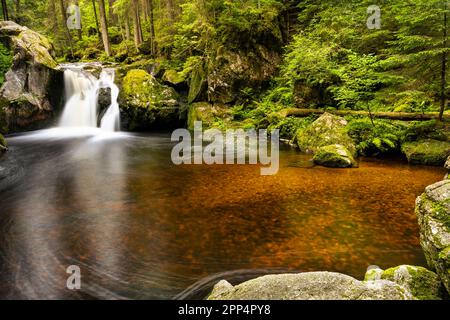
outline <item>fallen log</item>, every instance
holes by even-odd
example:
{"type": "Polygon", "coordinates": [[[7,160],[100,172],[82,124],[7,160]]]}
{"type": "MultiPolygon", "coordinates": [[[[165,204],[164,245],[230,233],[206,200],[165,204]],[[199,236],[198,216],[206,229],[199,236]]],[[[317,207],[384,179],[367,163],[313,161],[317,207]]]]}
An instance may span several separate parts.
{"type": "MultiPolygon", "coordinates": [[[[440,114],[437,112],[419,113],[397,112],[371,112],[373,118],[388,119],[392,120],[413,121],[420,121],[438,119],[440,114]]],[[[335,115],[342,116],[365,116],[369,117],[370,115],[368,111],[341,110],[332,110],[310,109],[300,109],[293,108],[285,110],[285,115],[288,117],[306,117],[310,115],[321,114],[327,112],[335,115]]],[[[450,114],[444,114],[443,120],[450,121],[450,114]]]]}

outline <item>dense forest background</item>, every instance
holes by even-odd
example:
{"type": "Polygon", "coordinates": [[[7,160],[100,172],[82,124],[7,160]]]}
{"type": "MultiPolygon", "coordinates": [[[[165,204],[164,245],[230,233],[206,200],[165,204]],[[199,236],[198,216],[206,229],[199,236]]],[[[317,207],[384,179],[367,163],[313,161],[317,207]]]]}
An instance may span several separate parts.
{"type": "MultiPolygon", "coordinates": [[[[448,21],[450,10],[449,2],[441,0],[367,0],[325,1],[305,0],[299,1],[277,0],[19,0],[2,0],[3,16],[46,35],[54,44],[59,61],[90,61],[97,60],[129,65],[130,69],[155,62],[165,70],[164,79],[175,85],[186,84],[187,103],[202,101],[225,104],[231,109],[235,120],[247,121],[250,126],[282,126],[284,135],[289,136],[291,128],[298,128],[298,119],[287,118],[273,119],[279,111],[288,108],[312,108],[377,111],[414,112],[422,113],[432,111],[443,114],[447,107],[449,86],[447,80],[449,65],[448,21]],[[69,30],[66,19],[75,12],[66,12],[73,3],[81,9],[81,29],[69,30]],[[374,5],[380,7],[380,27],[370,27],[374,5]],[[232,85],[222,86],[223,79],[234,78],[232,85]],[[233,74],[232,70],[239,70],[240,76],[233,74]]],[[[9,61],[7,55],[1,60],[9,61]]]]}

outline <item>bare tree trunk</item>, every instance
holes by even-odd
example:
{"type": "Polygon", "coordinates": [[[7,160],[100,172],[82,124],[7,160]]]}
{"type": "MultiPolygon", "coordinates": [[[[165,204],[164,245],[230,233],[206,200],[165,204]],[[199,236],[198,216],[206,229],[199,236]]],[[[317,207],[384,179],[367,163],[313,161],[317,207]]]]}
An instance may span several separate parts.
{"type": "Polygon", "coordinates": [[[136,51],[138,51],[139,46],[142,44],[142,32],[140,20],[139,11],[139,5],[138,0],[133,0],[133,13],[134,33],[134,39],[136,51]]]}
{"type": "Polygon", "coordinates": [[[95,0],[92,0],[93,9],[96,26],[96,30],[97,34],[98,35],[100,40],[101,40],[101,34],[99,24],[97,13],[97,11],[96,7],[95,0]]]}
{"type": "Polygon", "coordinates": [[[9,20],[8,11],[6,0],[1,0],[2,7],[3,19],[6,20],[4,21],[9,20]]]}
{"type": "Polygon", "coordinates": [[[74,52],[73,51],[72,37],[69,29],[67,25],[66,8],[64,4],[64,0],[61,0],[59,1],[62,18],[62,24],[66,34],[67,40],[69,44],[71,54],[73,57],[74,52]]]}
{"type": "MultiPolygon", "coordinates": [[[[439,120],[442,121],[443,119],[444,112],[446,108],[447,104],[446,86],[447,84],[446,78],[447,58],[447,52],[445,51],[442,55],[442,60],[441,81],[441,103],[440,107],[439,120]]],[[[444,50],[447,50],[447,39],[447,23],[448,25],[447,16],[447,12],[444,12],[444,21],[443,46],[444,50]]]]}
{"type": "MultiPolygon", "coordinates": [[[[79,40],[82,40],[83,39],[82,34],[82,26],[81,15],[81,11],[80,14],[80,28],[78,29],[77,30],[79,40]]],[[[76,7],[77,5],[79,9],[80,8],[79,3],[79,1],[77,0],[76,3],[76,7]]]]}
{"type": "Polygon", "coordinates": [[[108,28],[106,16],[105,4],[104,0],[98,0],[99,7],[100,23],[102,39],[105,52],[108,57],[111,55],[109,39],[108,32],[108,28]]]}

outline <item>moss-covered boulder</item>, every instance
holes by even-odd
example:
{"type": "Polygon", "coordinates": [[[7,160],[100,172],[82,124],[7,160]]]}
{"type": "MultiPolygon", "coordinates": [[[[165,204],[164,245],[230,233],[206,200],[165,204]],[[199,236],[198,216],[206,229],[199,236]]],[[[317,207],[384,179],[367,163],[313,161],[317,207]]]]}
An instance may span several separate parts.
{"type": "Polygon", "coordinates": [[[309,273],[273,275],[269,275],[254,279],[235,286],[233,286],[224,280],[220,281],[214,288],[208,298],[210,300],[409,300],[414,298],[406,288],[388,280],[365,281],[359,281],[349,276],[343,274],[328,272],[307,272],[309,273]]]}
{"type": "Polygon", "coordinates": [[[163,85],[157,81],[157,79],[145,71],[138,69],[129,70],[121,82],[120,103],[122,111],[122,115],[129,130],[141,130],[164,129],[174,128],[179,126],[182,119],[181,108],[178,98],[178,95],[173,88],[163,85]]]}
{"type": "Polygon", "coordinates": [[[442,141],[430,139],[420,140],[411,142],[407,142],[402,145],[402,151],[406,156],[409,163],[414,164],[422,165],[443,166],[450,154],[450,142],[446,141],[442,141]]]}
{"type": "Polygon", "coordinates": [[[301,151],[311,153],[315,153],[322,147],[338,144],[344,146],[354,157],[356,154],[356,148],[353,141],[347,133],[346,131],[347,121],[343,118],[327,113],[325,113],[308,127],[299,130],[296,134],[296,142],[301,151]]]}
{"type": "Polygon", "coordinates": [[[416,202],[416,214],[418,218],[420,229],[420,242],[429,266],[433,270],[437,272],[448,292],[450,292],[450,180],[445,180],[427,187],[424,194],[419,197],[416,202]]]}
{"type": "Polygon", "coordinates": [[[184,82],[186,81],[186,79],[184,75],[180,73],[173,69],[169,69],[165,71],[163,75],[162,80],[172,85],[179,85],[184,82]]]}
{"type": "Polygon", "coordinates": [[[202,123],[203,129],[222,127],[232,122],[232,114],[231,109],[227,106],[223,104],[211,104],[207,102],[196,102],[198,103],[193,103],[189,106],[188,119],[188,128],[193,130],[195,121],[201,121],[202,123]]]}
{"type": "Polygon", "coordinates": [[[5,81],[0,90],[0,105],[6,118],[6,127],[9,132],[26,130],[42,126],[55,115],[62,105],[63,89],[63,72],[56,69],[57,65],[55,60],[53,47],[47,38],[27,28],[10,21],[0,21],[0,41],[8,47],[13,54],[13,64],[5,76],[5,81]]]}
{"type": "Polygon", "coordinates": [[[351,153],[347,148],[342,145],[335,144],[331,145],[322,147],[321,146],[315,154],[313,159],[315,164],[321,165],[326,167],[337,168],[344,168],[357,167],[357,163],[351,153]]]}
{"type": "Polygon", "coordinates": [[[0,154],[1,154],[7,150],[7,142],[5,138],[0,133],[0,154]]]}
{"type": "Polygon", "coordinates": [[[386,270],[375,268],[368,270],[365,276],[365,281],[388,280],[396,283],[407,288],[416,299],[423,300],[438,300],[443,298],[445,290],[437,274],[423,267],[417,266],[402,265],[397,267],[390,268],[386,270]]]}
{"type": "Polygon", "coordinates": [[[444,166],[445,168],[450,170],[450,156],[449,156],[446,161],[445,165],[444,166]]]}

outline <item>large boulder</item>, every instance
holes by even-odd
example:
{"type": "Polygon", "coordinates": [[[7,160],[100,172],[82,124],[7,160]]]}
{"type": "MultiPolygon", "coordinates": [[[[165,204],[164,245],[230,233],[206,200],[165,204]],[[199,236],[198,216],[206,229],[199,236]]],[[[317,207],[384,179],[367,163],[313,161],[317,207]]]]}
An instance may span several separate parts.
{"type": "Polygon", "coordinates": [[[207,97],[209,101],[213,103],[226,104],[232,103],[242,96],[242,90],[246,88],[250,88],[257,91],[268,86],[273,77],[276,73],[281,60],[281,56],[279,52],[261,44],[257,44],[250,49],[231,50],[221,47],[217,51],[213,63],[197,63],[191,74],[189,84],[190,89],[188,99],[190,103],[203,100],[207,97]]]}
{"type": "Polygon", "coordinates": [[[54,58],[54,52],[52,44],[43,36],[27,28],[10,21],[0,21],[0,41],[13,52],[13,64],[5,76],[5,81],[0,90],[0,109],[3,109],[6,124],[6,128],[9,132],[25,130],[42,126],[53,117],[62,105],[63,91],[63,72],[56,69],[57,64],[54,58]]]}
{"type": "Polygon", "coordinates": [[[296,142],[301,151],[311,153],[315,153],[322,147],[338,144],[344,146],[352,155],[356,155],[356,148],[353,141],[347,133],[346,131],[347,121],[343,118],[325,112],[322,116],[306,128],[299,129],[296,135],[296,142]]]}
{"type": "Polygon", "coordinates": [[[450,142],[446,141],[442,141],[430,139],[420,140],[411,142],[407,142],[402,145],[402,151],[406,156],[409,163],[414,164],[422,165],[443,166],[450,154],[450,142]]]}
{"type": "Polygon", "coordinates": [[[357,167],[357,163],[349,150],[345,146],[337,144],[321,147],[320,147],[314,156],[313,160],[315,164],[321,165],[326,167],[339,168],[344,168],[357,167]]]}
{"type": "Polygon", "coordinates": [[[431,269],[436,271],[447,290],[450,292],[450,180],[445,180],[427,187],[424,194],[419,197],[416,202],[416,214],[418,218],[420,229],[420,242],[429,266],[431,269]]]}
{"type": "Polygon", "coordinates": [[[420,300],[439,300],[443,298],[445,290],[437,274],[425,268],[418,266],[403,265],[383,270],[379,268],[372,268],[366,272],[364,280],[367,281],[386,280],[394,282],[408,289],[414,297],[420,300]]]}
{"type": "Polygon", "coordinates": [[[233,118],[231,110],[229,107],[223,104],[211,104],[207,102],[198,102],[192,104],[189,106],[188,121],[188,128],[193,130],[195,121],[201,121],[204,129],[216,127],[220,124],[230,124],[233,118]]]}
{"type": "Polygon", "coordinates": [[[164,129],[179,127],[183,117],[178,95],[173,88],[160,84],[155,77],[143,70],[139,69],[134,69],[127,72],[126,76],[122,79],[120,96],[119,98],[122,111],[122,115],[130,130],[141,130],[164,129]]]}
{"type": "Polygon", "coordinates": [[[367,281],[359,281],[349,276],[343,274],[327,272],[311,272],[307,273],[274,275],[268,275],[233,286],[224,280],[220,281],[214,288],[208,298],[210,300],[409,300],[414,299],[410,292],[405,288],[393,282],[385,280],[367,281]]]}

